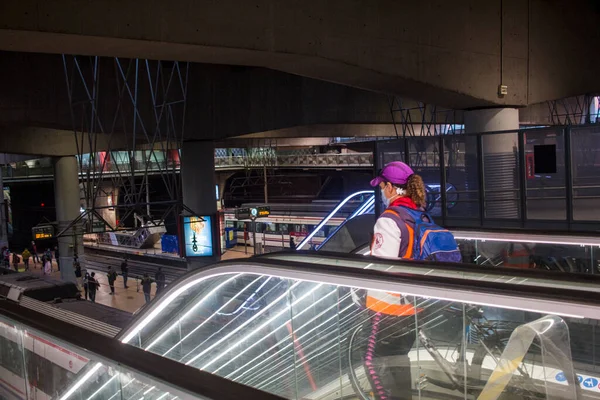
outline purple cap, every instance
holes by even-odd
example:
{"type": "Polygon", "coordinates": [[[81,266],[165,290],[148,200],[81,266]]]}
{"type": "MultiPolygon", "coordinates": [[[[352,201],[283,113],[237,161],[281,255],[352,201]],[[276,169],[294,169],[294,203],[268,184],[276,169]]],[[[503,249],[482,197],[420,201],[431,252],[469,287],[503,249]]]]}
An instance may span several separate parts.
{"type": "Polygon", "coordinates": [[[406,164],[399,161],[388,163],[384,168],[383,168],[379,175],[370,182],[371,186],[374,187],[378,186],[382,182],[389,182],[393,184],[400,185],[405,185],[407,182],[410,176],[414,174],[413,170],[406,164]]]}

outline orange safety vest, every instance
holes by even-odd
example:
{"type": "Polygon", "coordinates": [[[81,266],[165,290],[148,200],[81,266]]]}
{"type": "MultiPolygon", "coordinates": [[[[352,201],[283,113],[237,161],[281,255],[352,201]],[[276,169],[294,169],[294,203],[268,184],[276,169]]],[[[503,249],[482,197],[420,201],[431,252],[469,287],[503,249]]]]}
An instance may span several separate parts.
{"type": "Polygon", "coordinates": [[[367,290],[366,307],[371,311],[388,315],[397,316],[409,316],[421,311],[421,309],[416,309],[411,303],[407,303],[406,297],[397,293],[369,290],[367,290]]]}

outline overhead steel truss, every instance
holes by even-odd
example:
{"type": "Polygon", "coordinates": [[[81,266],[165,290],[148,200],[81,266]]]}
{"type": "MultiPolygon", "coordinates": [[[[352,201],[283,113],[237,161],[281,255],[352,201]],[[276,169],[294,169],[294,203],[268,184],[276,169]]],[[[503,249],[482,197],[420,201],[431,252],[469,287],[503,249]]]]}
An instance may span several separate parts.
{"type": "MultiPolygon", "coordinates": [[[[438,148],[439,144],[438,140],[426,139],[434,136],[460,134],[464,132],[462,111],[448,109],[428,104],[418,101],[408,100],[395,96],[389,96],[389,108],[395,132],[397,138],[418,137],[423,137],[423,140],[411,141],[405,141],[408,150],[404,152],[404,161],[416,168],[423,167],[434,167],[441,149],[438,148]]],[[[451,142],[449,148],[444,151],[457,157],[460,151],[459,143],[451,142]]]]}
{"type": "Polygon", "coordinates": [[[447,109],[418,101],[408,100],[395,96],[389,96],[389,107],[396,137],[419,136],[433,136],[449,134],[462,133],[462,130],[455,128],[462,123],[462,112],[455,110],[447,109]]]}
{"type": "MultiPolygon", "coordinates": [[[[547,104],[550,116],[550,120],[553,125],[574,125],[587,124],[591,123],[591,104],[595,101],[595,97],[590,95],[580,95],[561,99],[548,101],[547,104]]],[[[596,111],[597,116],[598,111],[596,111]]]]}
{"type": "Polygon", "coordinates": [[[63,55],[64,73],[70,104],[74,136],[77,146],[80,171],[86,171],[81,176],[82,197],[85,203],[85,210],[77,221],[86,220],[88,233],[95,220],[103,221],[109,231],[121,228],[122,222],[133,214],[150,224],[161,225],[170,214],[176,217],[185,209],[193,213],[182,201],[181,183],[177,175],[179,153],[183,140],[188,89],[189,63],[154,61],[148,60],[73,56],[63,55]],[[99,198],[103,196],[103,184],[109,179],[113,187],[123,192],[118,203],[111,206],[120,210],[119,223],[113,227],[100,215],[99,210],[107,207],[97,205],[99,198]],[[160,175],[168,200],[150,201],[149,164],[154,166],[152,173],[160,175]],[[169,151],[178,153],[174,158],[164,157],[169,151]],[[125,153],[128,160],[119,159],[125,153]],[[102,159],[95,159],[102,153],[102,159]]]}

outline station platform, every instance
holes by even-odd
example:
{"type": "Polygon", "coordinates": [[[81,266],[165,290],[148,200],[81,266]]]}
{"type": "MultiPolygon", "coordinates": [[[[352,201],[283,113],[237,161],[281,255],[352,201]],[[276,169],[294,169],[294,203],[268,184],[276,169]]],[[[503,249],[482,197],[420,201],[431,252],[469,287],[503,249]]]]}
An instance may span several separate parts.
{"type": "MultiPolygon", "coordinates": [[[[140,271],[147,271],[152,278],[158,267],[162,266],[167,278],[167,284],[186,272],[184,261],[173,256],[168,256],[170,260],[182,264],[179,271],[162,262],[162,257],[131,251],[123,251],[121,247],[101,245],[86,249],[86,266],[82,266],[82,271],[95,272],[100,285],[96,295],[96,303],[131,313],[138,311],[145,303],[145,298],[138,279],[143,275],[140,271]],[[109,264],[117,271],[118,275],[115,285],[115,294],[111,296],[106,274],[109,264]],[[125,255],[129,258],[130,270],[128,281],[128,288],[124,287],[123,278],[120,271],[120,264],[125,255]],[[136,265],[143,265],[145,269],[135,269],[136,265]],[[136,261],[131,259],[132,254],[136,256],[136,261]],[[99,254],[97,250],[104,250],[99,254]]],[[[222,257],[224,261],[251,257],[252,253],[244,253],[243,246],[225,251],[222,257]]],[[[44,276],[40,263],[34,264],[31,259],[28,272],[41,276],[44,276]]],[[[57,263],[53,259],[51,278],[60,279],[57,263]]],[[[22,261],[18,264],[18,272],[25,272],[25,267],[22,261]]],[[[156,297],[156,285],[152,284],[151,298],[156,297]]],[[[79,312],[84,313],[81,305],[77,305],[79,312]]],[[[80,294],[84,299],[84,293],[82,289],[80,294]]],[[[15,266],[10,266],[13,271],[15,266]]]]}
{"type": "MultiPolygon", "coordinates": [[[[128,279],[128,289],[124,287],[123,277],[119,275],[115,284],[115,294],[111,295],[105,271],[98,269],[88,268],[87,271],[96,273],[96,278],[99,282],[100,286],[97,291],[96,298],[96,303],[128,312],[133,313],[140,309],[145,303],[144,296],[141,287],[138,288],[138,279],[128,279]]],[[[42,276],[44,275],[38,263],[37,269],[34,265],[30,267],[28,272],[34,274],[42,276]]],[[[57,270],[54,262],[53,272],[49,276],[60,281],[60,271],[57,270]]],[[[152,299],[156,294],[156,286],[152,284],[152,299]]],[[[24,266],[20,265],[19,272],[25,272],[24,266]]],[[[81,288],[81,297],[84,298],[84,292],[81,288]]]]}

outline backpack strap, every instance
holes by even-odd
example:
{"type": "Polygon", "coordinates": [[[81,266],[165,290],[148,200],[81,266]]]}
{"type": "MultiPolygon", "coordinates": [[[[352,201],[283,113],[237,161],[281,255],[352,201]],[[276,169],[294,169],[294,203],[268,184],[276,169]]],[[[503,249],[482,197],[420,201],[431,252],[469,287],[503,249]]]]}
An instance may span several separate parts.
{"type": "Polygon", "coordinates": [[[414,230],[414,219],[401,207],[391,207],[382,212],[382,217],[384,216],[390,218],[395,221],[401,233],[401,237],[399,253],[399,257],[403,259],[410,259],[414,258],[413,250],[415,237],[414,230]]]}

